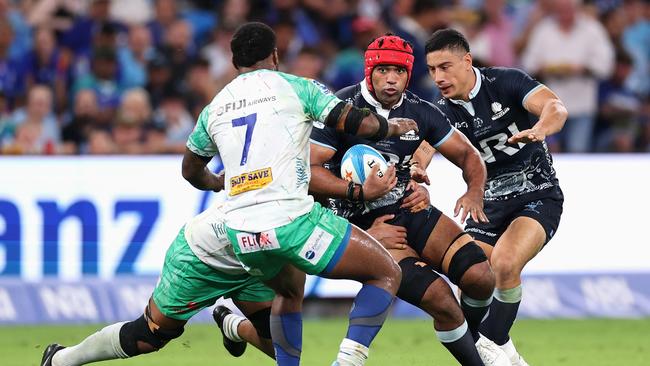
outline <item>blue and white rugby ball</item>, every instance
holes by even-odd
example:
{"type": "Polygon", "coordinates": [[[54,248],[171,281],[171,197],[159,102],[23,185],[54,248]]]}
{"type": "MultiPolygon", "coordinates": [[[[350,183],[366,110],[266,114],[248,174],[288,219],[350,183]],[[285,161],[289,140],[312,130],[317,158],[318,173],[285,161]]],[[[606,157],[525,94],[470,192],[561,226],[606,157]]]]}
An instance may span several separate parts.
{"type": "Polygon", "coordinates": [[[379,170],[377,175],[381,177],[386,172],[388,165],[383,156],[376,149],[364,144],[357,144],[348,149],[344,155],[341,162],[341,177],[346,180],[351,180],[358,184],[363,184],[366,178],[370,173],[372,168],[375,164],[379,164],[379,170]]]}

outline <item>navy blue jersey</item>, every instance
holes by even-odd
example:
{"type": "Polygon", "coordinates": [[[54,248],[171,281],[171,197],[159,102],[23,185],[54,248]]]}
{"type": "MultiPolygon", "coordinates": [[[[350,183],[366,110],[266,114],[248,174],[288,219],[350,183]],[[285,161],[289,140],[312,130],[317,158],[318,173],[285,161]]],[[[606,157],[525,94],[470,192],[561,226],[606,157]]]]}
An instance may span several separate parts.
{"type": "Polygon", "coordinates": [[[439,108],[408,91],[403,94],[402,100],[389,110],[383,109],[366,88],[365,82],[345,88],[336,93],[339,98],[360,108],[368,108],[387,118],[410,118],[416,121],[420,132],[411,131],[401,136],[388,138],[377,142],[338,132],[333,128],[328,127],[312,129],[311,142],[337,151],[331,160],[324,166],[340,178],[340,162],[345,152],[352,146],[356,144],[366,144],[371,146],[381,153],[388,162],[394,164],[398,181],[396,187],[384,196],[374,201],[369,201],[364,205],[344,199],[329,199],[325,204],[339,215],[348,218],[363,215],[368,219],[388,213],[394,213],[398,209],[405,192],[410,177],[409,162],[423,139],[436,148],[449,138],[454,130],[451,126],[449,120],[439,108]]]}
{"type": "Polygon", "coordinates": [[[498,201],[526,194],[537,196],[561,195],[550,155],[545,142],[509,144],[507,139],[519,132],[533,127],[538,120],[536,116],[528,112],[523,106],[525,99],[542,85],[520,70],[505,68],[475,68],[477,83],[470,93],[470,102],[465,102],[440,98],[436,103],[448,116],[456,128],[465,134],[481,154],[487,168],[487,180],[485,190],[485,201],[498,201]]]}

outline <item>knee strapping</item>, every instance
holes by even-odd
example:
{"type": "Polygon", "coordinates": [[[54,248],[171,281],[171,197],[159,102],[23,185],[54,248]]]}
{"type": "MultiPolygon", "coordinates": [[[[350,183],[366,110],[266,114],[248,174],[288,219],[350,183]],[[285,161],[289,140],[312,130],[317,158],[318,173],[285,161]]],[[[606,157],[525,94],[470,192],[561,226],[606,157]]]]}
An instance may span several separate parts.
{"type": "Polygon", "coordinates": [[[455,252],[449,264],[448,275],[449,279],[455,284],[459,284],[460,280],[465,272],[472,266],[482,262],[487,261],[487,257],[479,245],[472,241],[467,243],[455,252]]]}
{"type": "Polygon", "coordinates": [[[271,308],[269,307],[258,311],[248,316],[248,318],[255,328],[259,336],[267,339],[271,339],[270,320],[271,308]]]}
{"type": "Polygon", "coordinates": [[[153,351],[157,351],[166,345],[170,340],[180,337],[184,331],[184,328],[171,330],[167,329],[160,329],[158,325],[143,315],[134,321],[125,323],[120,330],[120,344],[123,350],[128,356],[132,357],[142,353],[138,347],[138,342],[142,342],[152,347],[153,351]]]}
{"type": "Polygon", "coordinates": [[[410,303],[416,306],[419,306],[427,289],[434,281],[440,277],[430,266],[415,257],[408,257],[403,259],[398,263],[402,271],[402,278],[397,295],[401,299],[410,303]]]}

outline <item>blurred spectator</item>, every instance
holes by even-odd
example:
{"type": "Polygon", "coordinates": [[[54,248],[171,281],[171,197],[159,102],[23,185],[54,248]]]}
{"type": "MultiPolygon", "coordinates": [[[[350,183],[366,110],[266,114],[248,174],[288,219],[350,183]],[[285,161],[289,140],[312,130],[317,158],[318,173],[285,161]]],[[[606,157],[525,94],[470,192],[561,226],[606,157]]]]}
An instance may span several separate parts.
{"type": "Polygon", "coordinates": [[[175,22],[179,17],[175,0],[154,0],[155,4],[155,12],[154,19],[147,24],[147,26],[150,30],[154,46],[158,47],[162,45],[165,38],[165,30],[169,28],[173,22],[175,22]]]}
{"type": "Polygon", "coordinates": [[[118,56],[120,68],[120,76],[122,81],[122,85],[126,88],[143,87],[147,84],[147,64],[153,56],[154,52],[150,31],[147,27],[140,25],[133,25],[129,28],[128,39],[128,43],[118,49],[118,56]]]}
{"type": "MultiPolygon", "coordinates": [[[[94,54],[93,53],[100,49],[105,50],[109,50],[112,52],[117,52],[117,47],[118,31],[114,26],[108,23],[106,23],[101,25],[93,35],[92,40],[92,48],[76,51],[72,73],[72,78],[76,79],[85,77],[93,72],[92,67],[94,54]]],[[[115,72],[119,72],[118,68],[115,72]]]]}
{"type": "Polygon", "coordinates": [[[187,100],[189,107],[189,109],[193,116],[198,118],[198,116],[202,110],[214,97],[218,91],[214,82],[210,77],[210,66],[208,61],[204,59],[197,59],[190,67],[187,76],[187,100]]]}
{"type": "Polygon", "coordinates": [[[32,45],[31,30],[23,15],[19,10],[12,7],[12,0],[0,0],[0,18],[8,21],[12,29],[14,37],[9,49],[9,57],[16,58],[21,57],[29,51],[32,45]]]}
{"type": "Polygon", "coordinates": [[[410,42],[413,48],[415,59],[411,77],[409,82],[408,89],[424,99],[429,101],[433,100],[435,87],[432,80],[428,75],[428,71],[424,49],[424,45],[428,39],[435,30],[449,26],[450,22],[450,18],[451,4],[444,0],[414,0],[409,15],[397,19],[393,27],[397,35],[410,42]]]}
{"type": "Polygon", "coordinates": [[[26,79],[28,88],[36,84],[44,84],[52,86],[54,90],[54,96],[55,110],[62,113],[67,104],[67,90],[69,83],[70,68],[72,62],[70,53],[59,49],[57,46],[53,31],[49,28],[41,27],[36,30],[34,40],[34,49],[27,56],[25,61],[26,71],[26,79]]]}
{"type": "Polygon", "coordinates": [[[559,141],[553,139],[549,141],[556,151],[558,141],[564,150],[571,152],[589,152],[592,148],[593,133],[597,106],[597,95],[598,81],[608,77],[613,68],[614,56],[612,45],[602,25],[595,20],[582,14],[578,0],[555,0],[553,17],[542,20],[532,32],[529,44],[523,54],[522,63],[525,69],[541,78],[563,101],[570,115],[562,131],[558,135],[559,141]]]}
{"type": "Polygon", "coordinates": [[[192,30],[190,24],[183,20],[177,20],[172,23],[166,31],[165,39],[163,44],[160,49],[170,63],[171,69],[172,80],[175,85],[181,85],[183,82],[189,67],[194,59],[196,52],[195,46],[192,42],[192,30]]]}
{"type": "Polygon", "coordinates": [[[506,0],[484,0],[483,9],[486,18],[481,31],[488,43],[489,54],[486,60],[489,65],[494,66],[513,67],[515,64],[515,54],[513,44],[513,22],[507,15],[505,11],[506,0]]]}
{"type": "Polygon", "coordinates": [[[633,70],[627,82],[629,87],[636,92],[644,96],[650,96],[650,5],[647,1],[637,0],[624,0],[624,5],[628,19],[629,25],[625,30],[623,34],[623,45],[630,54],[634,62],[633,70]]]}
{"type": "Polygon", "coordinates": [[[113,154],[117,153],[117,149],[112,137],[110,131],[103,128],[94,128],[89,131],[87,153],[93,155],[104,155],[113,154]]]}
{"type": "Polygon", "coordinates": [[[173,91],[164,96],[159,108],[155,111],[154,116],[155,129],[151,130],[148,136],[148,143],[153,152],[158,153],[183,153],[185,150],[185,144],[195,125],[195,120],[186,108],[186,104],[183,95],[173,91]]]}
{"type": "Polygon", "coordinates": [[[524,3],[525,5],[517,7],[514,17],[514,25],[513,32],[514,42],[513,44],[516,55],[521,55],[529,42],[532,31],[537,27],[540,22],[548,17],[552,16],[553,10],[554,0],[537,0],[524,3]]]}
{"type": "Polygon", "coordinates": [[[109,48],[100,48],[93,51],[92,72],[78,79],[75,84],[73,90],[73,95],[83,89],[92,89],[97,96],[98,104],[100,112],[99,119],[100,123],[108,124],[113,118],[115,114],[115,109],[118,107],[122,93],[125,88],[121,85],[117,74],[118,69],[116,55],[114,50],[109,48]]]}
{"type": "Polygon", "coordinates": [[[99,125],[98,121],[99,111],[96,94],[92,89],[82,89],[75,96],[73,113],[71,119],[65,126],[62,131],[63,147],[62,152],[69,154],[84,153],[88,150],[87,145],[91,130],[99,125]]]}
{"type": "Polygon", "coordinates": [[[313,79],[320,80],[322,79],[322,74],[324,67],[325,61],[317,50],[312,48],[303,48],[298,54],[291,64],[289,71],[289,73],[300,76],[313,79]]]}
{"type": "Polygon", "coordinates": [[[288,65],[290,64],[300,51],[304,44],[301,39],[297,35],[294,22],[288,18],[283,18],[277,23],[273,27],[276,34],[276,46],[278,50],[278,54],[280,59],[280,70],[286,70],[288,65]]]}
{"type": "Polygon", "coordinates": [[[77,18],[72,26],[62,37],[62,45],[71,49],[76,53],[88,53],[92,48],[106,45],[97,45],[92,38],[99,32],[102,27],[109,26],[113,28],[116,33],[124,31],[124,27],[119,23],[110,19],[110,0],[91,0],[88,14],[80,16],[77,18]]]}
{"type": "Polygon", "coordinates": [[[632,59],[625,51],[621,50],[617,52],[614,73],[610,79],[601,83],[599,89],[599,115],[604,128],[598,139],[597,151],[633,152],[639,131],[639,121],[641,106],[641,101],[630,89],[625,86],[625,81],[632,71],[632,59]]]}
{"type": "Polygon", "coordinates": [[[25,90],[24,75],[24,66],[20,59],[11,57],[9,53],[9,49],[14,37],[13,30],[10,23],[4,19],[0,19],[0,92],[3,93],[10,108],[15,108],[17,103],[19,105],[25,90]]]}
{"type": "Polygon", "coordinates": [[[339,90],[345,87],[359,83],[364,77],[364,52],[368,45],[377,37],[381,36],[387,32],[387,28],[382,22],[366,18],[358,18],[353,22],[354,46],[340,51],[329,64],[324,76],[327,83],[331,86],[333,90],[339,90]]]}
{"type": "Polygon", "coordinates": [[[180,90],[183,85],[175,85],[172,79],[172,74],[171,65],[166,56],[159,52],[156,52],[148,65],[147,74],[147,82],[146,89],[150,94],[151,103],[155,109],[158,106],[164,95],[168,90],[173,88],[180,90]]]}
{"type": "Polygon", "coordinates": [[[152,111],[147,92],[143,89],[136,88],[130,90],[125,93],[114,124],[112,128],[112,136],[116,153],[127,154],[140,154],[147,153],[146,138],[147,128],[150,128],[152,124],[152,111]]]}
{"type": "Polygon", "coordinates": [[[13,134],[2,145],[3,153],[8,154],[54,154],[58,152],[60,140],[60,132],[58,123],[53,113],[52,98],[52,93],[47,86],[37,85],[29,90],[26,107],[15,112],[11,118],[12,120],[13,134]]]}
{"type": "Polygon", "coordinates": [[[153,15],[153,11],[150,5],[151,1],[149,0],[111,0],[109,10],[110,18],[115,20],[123,24],[144,24],[152,19],[153,15]]]}
{"type": "Polygon", "coordinates": [[[219,22],[226,24],[241,24],[248,20],[248,16],[251,10],[250,0],[223,0],[220,10],[219,22]]]}
{"type": "Polygon", "coordinates": [[[230,49],[230,41],[236,28],[233,24],[221,23],[213,32],[212,41],[203,48],[201,52],[201,56],[210,62],[210,76],[217,81],[217,85],[224,85],[235,77],[237,73],[232,63],[232,53],[230,49]]]}

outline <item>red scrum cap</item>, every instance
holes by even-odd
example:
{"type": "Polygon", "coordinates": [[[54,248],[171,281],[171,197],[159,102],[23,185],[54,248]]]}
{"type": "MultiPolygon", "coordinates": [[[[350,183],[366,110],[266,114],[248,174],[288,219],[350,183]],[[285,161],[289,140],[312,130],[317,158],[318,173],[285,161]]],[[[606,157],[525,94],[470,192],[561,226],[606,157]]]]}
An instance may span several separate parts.
{"type": "Polygon", "coordinates": [[[408,73],[407,86],[410,79],[414,61],[413,50],[410,44],[402,38],[391,34],[388,34],[377,38],[368,46],[365,55],[365,76],[368,89],[373,92],[371,77],[373,69],[379,65],[394,65],[404,67],[408,73]]]}

